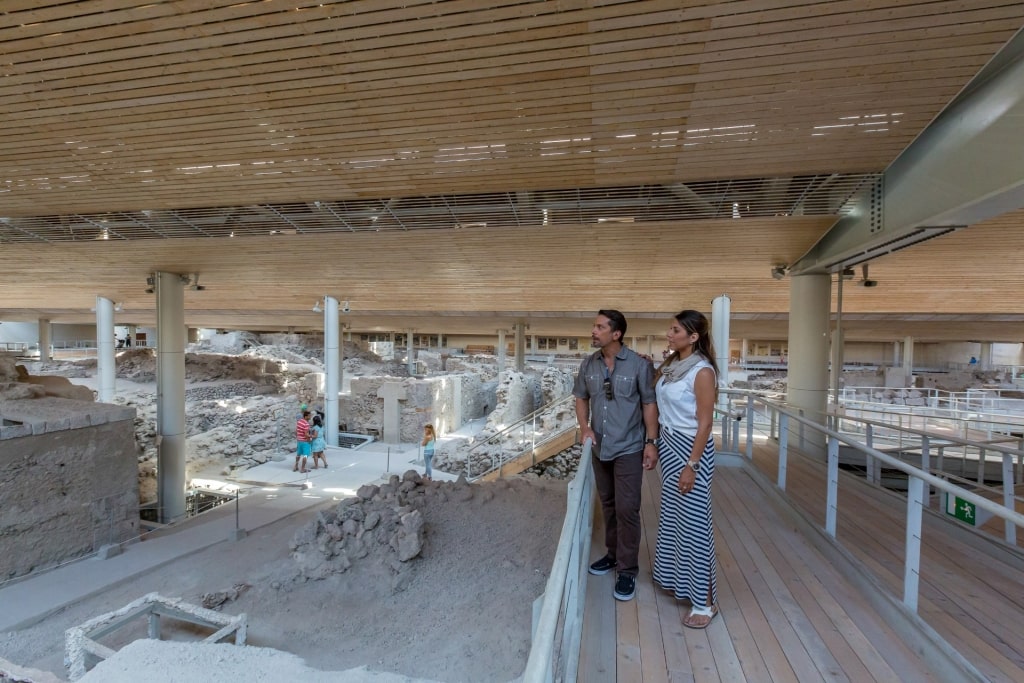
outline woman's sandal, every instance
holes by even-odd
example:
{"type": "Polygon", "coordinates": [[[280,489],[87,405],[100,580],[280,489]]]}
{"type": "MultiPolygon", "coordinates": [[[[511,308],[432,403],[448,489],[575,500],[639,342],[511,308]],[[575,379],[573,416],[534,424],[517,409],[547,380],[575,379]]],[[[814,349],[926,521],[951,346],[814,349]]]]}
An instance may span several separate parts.
{"type": "Polygon", "coordinates": [[[717,604],[713,604],[709,606],[703,606],[693,605],[687,616],[682,620],[684,626],[695,629],[706,629],[718,612],[717,604]],[[695,622],[694,619],[705,619],[707,621],[695,622]]]}

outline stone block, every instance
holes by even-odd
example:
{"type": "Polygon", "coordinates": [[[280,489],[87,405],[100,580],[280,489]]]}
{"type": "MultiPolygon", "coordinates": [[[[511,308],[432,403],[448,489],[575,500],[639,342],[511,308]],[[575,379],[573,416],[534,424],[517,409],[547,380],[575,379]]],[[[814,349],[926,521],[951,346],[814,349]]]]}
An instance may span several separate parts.
{"type": "Polygon", "coordinates": [[[100,547],[96,554],[96,559],[105,560],[120,555],[122,551],[120,544],[108,544],[100,547]]]}
{"type": "Polygon", "coordinates": [[[70,417],[59,417],[61,418],[52,419],[45,421],[45,432],[53,432],[66,431],[71,429],[71,422],[70,417]]]}
{"type": "Polygon", "coordinates": [[[31,425],[27,424],[19,424],[0,427],[0,440],[10,439],[30,436],[32,433],[31,425]]]}
{"type": "Polygon", "coordinates": [[[69,429],[79,429],[91,426],[90,416],[86,413],[75,413],[69,416],[69,429]]]}

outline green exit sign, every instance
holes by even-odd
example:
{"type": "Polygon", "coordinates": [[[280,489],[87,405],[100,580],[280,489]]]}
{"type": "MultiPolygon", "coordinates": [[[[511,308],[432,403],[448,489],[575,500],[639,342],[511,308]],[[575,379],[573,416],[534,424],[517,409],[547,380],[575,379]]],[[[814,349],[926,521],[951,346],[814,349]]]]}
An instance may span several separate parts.
{"type": "Polygon", "coordinates": [[[946,513],[965,523],[972,525],[976,525],[976,505],[963,499],[947,493],[946,496],[946,513]]]}

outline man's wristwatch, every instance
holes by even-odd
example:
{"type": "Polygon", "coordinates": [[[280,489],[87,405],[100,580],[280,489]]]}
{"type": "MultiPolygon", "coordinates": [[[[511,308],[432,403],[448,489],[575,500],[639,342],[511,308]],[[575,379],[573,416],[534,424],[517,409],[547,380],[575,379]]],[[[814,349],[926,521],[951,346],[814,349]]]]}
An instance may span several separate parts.
{"type": "Polygon", "coordinates": [[[653,438],[645,438],[644,443],[644,445],[656,445],[657,441],[657,439],[653,438]]]}
{"type": "Polygon", "coordinates": [[[700,462],[698,459],[697,461],[687,460],[685,466],[688,466],[695,472],[699,471],[700,467],[700,462]]]}

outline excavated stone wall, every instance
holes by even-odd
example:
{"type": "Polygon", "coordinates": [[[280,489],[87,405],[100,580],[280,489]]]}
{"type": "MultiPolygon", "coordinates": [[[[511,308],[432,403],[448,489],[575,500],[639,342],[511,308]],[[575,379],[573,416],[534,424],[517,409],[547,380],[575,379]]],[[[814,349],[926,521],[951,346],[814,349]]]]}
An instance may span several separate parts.
{"type": "Polygon", "coordinates": [[[133,431],[134,409],[51,397],[29,400],[0,400],[0,498],[0,578],[12,578],[96,551],[100,546],[128,541],[139,533],[137,455],[133,431]]]}
{"type": "Polygon", "coordinates": [[[402,385],[406,396],[400,403],[400,441],[405,442],[417,442],[421,437],[424,424],[434,424],[439,434],[446,434],[462,426],[466,421],[483,415],[490,395],[481,389],[483,384],[479,375],[469,373],[422,378],[424,379],[380,376],[351,378],[351,395],[341,397],[339,407],[349,432],[372,433],[381,429],[383,422],[384,400],[377,395],[383,384],[398,383],[402,385]]]}

